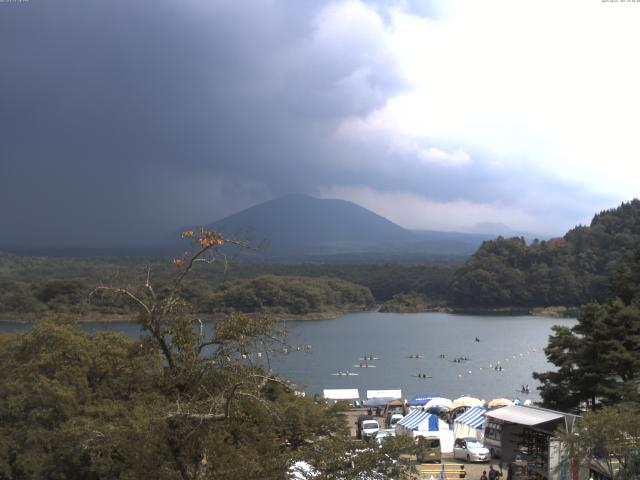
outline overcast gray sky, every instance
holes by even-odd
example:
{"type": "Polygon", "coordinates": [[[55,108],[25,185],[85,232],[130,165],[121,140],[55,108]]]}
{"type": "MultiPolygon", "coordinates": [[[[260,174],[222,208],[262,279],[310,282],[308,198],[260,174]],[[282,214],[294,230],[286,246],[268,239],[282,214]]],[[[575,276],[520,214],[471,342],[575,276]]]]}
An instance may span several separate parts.
{"type": "Polygon", "coordinates": [[[597,0],[470,0],[466,1],[262,0],[25,0],[0,2],[0,244],[53,245],[102,245],[146,242],[184,224],[207,223],[254,204],[292,192],[352,200],[406,227],[466,231],[481,222],[504,222],[514,229],[559,235],[577,223],[588,222],[594,212],[637,196],[640,174],[640,87],[637,47],[640,43],[640,3],[614,3],[597,0]]]}

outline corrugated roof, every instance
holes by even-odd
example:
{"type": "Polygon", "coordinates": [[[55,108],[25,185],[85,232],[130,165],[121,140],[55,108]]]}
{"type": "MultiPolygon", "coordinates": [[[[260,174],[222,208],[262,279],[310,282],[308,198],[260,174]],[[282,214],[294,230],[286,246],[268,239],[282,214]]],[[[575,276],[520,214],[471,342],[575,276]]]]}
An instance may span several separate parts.
{"type": "Polygon", "coordinates": [[[484,414],[487,417],[521,425],[532,426],[560,419],[565,416],[563,413],[531,407],[514,405],[504,407],[489,411],[484,414]]]}

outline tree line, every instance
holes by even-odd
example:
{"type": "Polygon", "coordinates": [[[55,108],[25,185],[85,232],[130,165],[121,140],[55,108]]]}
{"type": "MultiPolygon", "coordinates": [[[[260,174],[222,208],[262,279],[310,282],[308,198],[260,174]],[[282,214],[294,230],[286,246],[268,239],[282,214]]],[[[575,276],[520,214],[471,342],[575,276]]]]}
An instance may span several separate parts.
{"type": "MultiPolygon", "coordinates": [[[[303,314],[353,308],[365,308],[374,303],[382,303],[396,295],[411,292],[426,298],[429,303],[442,303],[447,295],[447,288],[459,263],[403,264],[399,263],[361,264],[304,263],[298,264],[274,263],[245,263],[232,261],[226,269],[217,264],[195,272],[184,284],[185,294],[192,303],[194,310],[201,313],[216,313],[234,310],[245,312],[268,312],[280,314],[303,314]]],[[[166,259],[134,257],[69,258],[63,257],[27,257],[0,253],[0,316],[9,319],[36,318],[44,314],[68,313],[82,316],[120,314],[130,313],[130,307],[125,301],[104,302],[99,299],[88,302],[88,294],[97,284],[114,279],[124,284],[131,283],[150,266],[159,284],[165,283],[172,274],[166,259]]]]}
{"type": "Polygon", "coordinates": [[[596,214],[589,226],[579,226],[569,231],[564,237],[527,244],[523,238],[505,238],[484,242],[477,252],[455,273],[449,289],[449,303],[456,307],[541,307],[558,305],[577,306],[593,301],[604,302],[609,296],[608,279],[615,271],[621,260],[640,246],[640,201],[636,199],[613,209],[596,214]]]}
{"type": "MultiPolygon", "coordinates": [[[[239,312],[302,315],[306,314],[369,308],[374,304],[373,296],[368,288],[343,280],[324,277],[302,277],[263,275],[255,278],[218,281],[188,281],[182,287],[182,295],[189,301],[194,313],[207,314],[239,312]]],[[[47,314],[66,313],[83,316],[132,313],[131,305],[121,299],[88,298],[95,285],[83,279],[53,279],[41,281],[23,282],[0,281],[0,313],[8,318],[15,315],[25,318],[34,318],[47,314]]]]}

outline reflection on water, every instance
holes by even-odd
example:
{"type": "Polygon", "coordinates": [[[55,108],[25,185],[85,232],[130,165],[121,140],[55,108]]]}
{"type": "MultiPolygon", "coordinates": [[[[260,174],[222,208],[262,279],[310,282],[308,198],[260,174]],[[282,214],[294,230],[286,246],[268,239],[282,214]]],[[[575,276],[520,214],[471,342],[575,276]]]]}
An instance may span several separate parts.
{"type": "MultiPolygon", "coordinates": [[[[500,397],[538,400],[537,384],[530,375],[534,371],[544,371],[553,367],[546,362],[543,350],[547,343],[552,324],[572,325],[576,320],[525,316],[472,316],[437,313],[403,314],[364,312],[342,316],[331,320],[286,322],[290,345],[301,345],[300,351],[293,349],[272,359],[274,370],[305,388],[309,394],[320,393],[326,388],[358,388],[363,399],[367,390],[401,389],[404,397],[408,398],[419,393],[436,393],[448,398],[455,398],[467,394],[487,400],[500,397]],[[522,385],[529,385],[530,394],[522,394],[522,385]],[[331,375],[348,372],[356,375],[331,375]]],[[[82,328],[91,332],[106,330],[123,332],[134,338],[139,337],[140,329],[134,322],[85,324],[82,328]]],[[[29,325],[6,323],[0,325],[0,331],[15,331],[25,329],[29,325]]]]}

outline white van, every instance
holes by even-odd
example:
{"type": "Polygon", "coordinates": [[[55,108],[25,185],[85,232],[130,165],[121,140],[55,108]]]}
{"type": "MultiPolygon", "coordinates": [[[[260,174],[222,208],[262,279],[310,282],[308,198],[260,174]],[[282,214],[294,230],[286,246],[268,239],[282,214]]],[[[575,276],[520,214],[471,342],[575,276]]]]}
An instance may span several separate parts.
{"type": "Polygon", "coordinates": [[[484,431],[484,438],[483,442],[485,446],[489,449],[491,458],[497,458],[501,457],[502,435],[502,425],[499,423],[488,421],[485,426],[484,431]]]}

